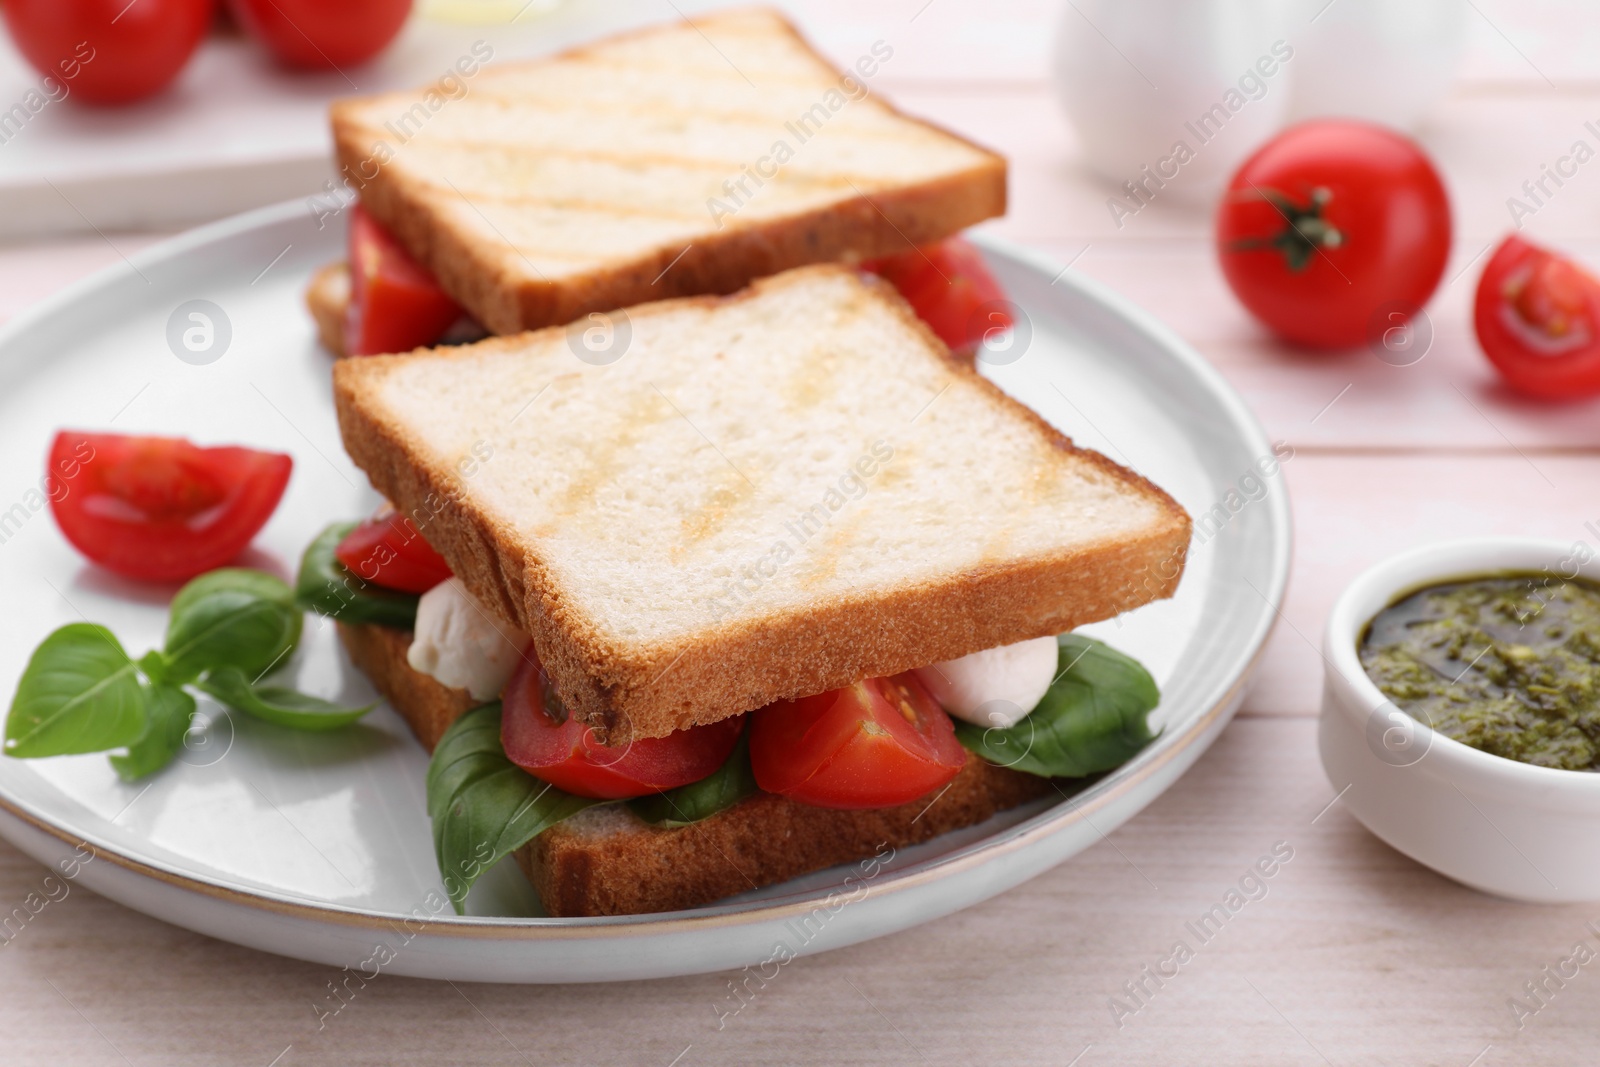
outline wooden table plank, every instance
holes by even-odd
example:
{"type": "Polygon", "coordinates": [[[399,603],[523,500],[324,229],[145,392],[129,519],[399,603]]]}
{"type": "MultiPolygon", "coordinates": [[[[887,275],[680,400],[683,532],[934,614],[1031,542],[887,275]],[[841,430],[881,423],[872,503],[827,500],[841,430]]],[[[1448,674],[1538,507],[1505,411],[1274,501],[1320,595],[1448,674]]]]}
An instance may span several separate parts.
{"type": "MultiPolygon", "coordinates": [[[[443,984],[381,975],[320,1029],[311,1005],[325,995],[333,970],[247,951],[156,922],[80,890],[46,909],[6,946],[0,976],[8,1022],[5,1059],[10,1064],[109,1063],[216,1064],[342,1065],[412,1063],[670,1064],[828,1063],[833,1064],[1065,1064],[1089,1045],[1081,1067],[1181,1062],[1195,1065],[1465,1064],[1491,1044],[1480,1065],[1590,1063],[1600,984],[1586,969],[1519,1033],[1505,1001],[1582,939],[1594,946],[1595,908],[1518,906],[1457,887],[1378,843],[1337,805],[1317,818],[1334,794],[1317,764],[1310,720],[1238,720],[1190,774],[1105,844],[991,902],[899,935],[789,964],[737,1015],[716,1026],[731,975],[712,975],[607,986],[529,987],[443,984]],[[1278,841],[1294,852],[1247,905],[1205,944],[1186,927],[1223,898],[1278,841]],[[1165,958],[1181,938],[1194,957],[1139,1007],[1122,988],[1165,958]],[[1110,997],[1140,1009],[1115,1023],[1110,997]]],[[[40,884],[44,870],[0,844],[0,902],[19,900],[40,884]]]]}

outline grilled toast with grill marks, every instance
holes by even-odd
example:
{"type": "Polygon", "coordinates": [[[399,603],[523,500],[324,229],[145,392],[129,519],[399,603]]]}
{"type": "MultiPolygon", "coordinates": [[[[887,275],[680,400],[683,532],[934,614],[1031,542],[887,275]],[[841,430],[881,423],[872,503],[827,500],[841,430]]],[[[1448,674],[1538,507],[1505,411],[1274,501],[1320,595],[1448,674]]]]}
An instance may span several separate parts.
{"type": "Polygon", "coordinates": [[[377,488],[411,519],[486,609],[527,633],[567,707],[611,744],[649,737],[1017,641],[1070,631],[1173,592],[1191,533],[1188,515],[1160,489],[1095,452],[1081,449],[947,351],[888,284],[853,270],[828,264],[784,272],[734,296],[684,298],[629,309],[627,329],[599,359],[574,332],[555,328],[458,347],[340,361],[333,376],[344,447],[377,488]]]}

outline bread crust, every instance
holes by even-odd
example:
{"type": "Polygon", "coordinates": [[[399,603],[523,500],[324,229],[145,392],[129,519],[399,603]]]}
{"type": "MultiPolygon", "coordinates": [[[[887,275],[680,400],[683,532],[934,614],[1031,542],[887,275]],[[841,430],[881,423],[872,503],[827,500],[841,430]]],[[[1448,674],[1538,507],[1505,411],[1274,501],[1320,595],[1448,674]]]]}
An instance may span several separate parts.
{"type": "MultiPolygon", "coordinates": [[[[1083,450],[947,350],[890,285],[863,278],[954,375],[1033,428],[1049,446],[1092,466],[1129,492],[1155,504],[1160,519],[1140,532],[1050,555],[974,568],[956,578],[918,583],[870,596],[836,599],[797,610],[723,622],[716,629],[647,650],[618,649],[578,610],[511,526],[462,493],[454,471],[416,446],[406,428],[366,398],[370,386],[406,355],[342,361],[334,371],[336,407],[345,448],[378,490],[405,512],[433,514],[425,534],[476,597],[533,637],[541,661],[571,710],[610,743],[660,736],[763,706],[1027,639],[1063,633],[1174,593],[1181,575],[1190,537],[1190,518],[1172,498],[1145,479],[1093,451],[1083,450]]],[[[686,305],[707,307],[759,297],[769,287],[805,283],[808,274],[857,274],[837,265],[807,267],[763,280],[731,297],[697,296],[631,310],[635,326],[653,310],[686,305]]],[[[476,350],[521,347],[528,337],[485,341],[476,350]]],[[[449,357],[450,349],[417,354],[449,357]]]]}
{"type": "MultiPolygon", "coordinates": [[[[782,882],[817,870],[885,854],[981,821],[1056,790],[1050,780],[999,767],[969,756],[967,764],[947,788],[900,807],[867,811],[828,811],[762,792],[687,828],[658,828],[623,813],[598,832],[581,817],[547,830],[514,855],[551,916],[568,917],[655,913],[702,906],[734,894],[782,882]]],[[[338,632],[355,665],[367,675],[430,752],[451,722],[479,702],[412,669],[405,660],[411,634],[383,626],[338,624],[338,632]]]]}
{"type": "Polygon", "coordinates": [[[450,688],[410,667],[406,657],[412,640],[412,633],[380,625],[336,623],[336,627],[342,644],[355,666],[367,676],[389,704],[402,716],[417,738],[430,753],[448,728],[460,715],[484,702],[474,700],[466,690],[450,688]]]}
{"type": "MultiPolygon", "coordinates": [[[[358,117],[368,100],[336,101],[329,111],[338,165],[357,187],[362,204],[437,279],[442,287],[492,333],[505,334],[573,321],[587,314],[675,296],[732,293],[756,278],[810,263],[859,260],[892,254],[947,237],[988,218],[1004,215],[1007,202],[1007,166],[1005,158],[934,124],[910,117],[885,104],[893,115],[958,141],[980,154],[981,160],[967,170],[929,180],[913,181],[780,218],[753,223],[709,224],[689,241],[663,246],[571,276],[550,280],[499,242],[485,241],[477,228],[456,222],[457,193],[426,184],[379,160],[381,137],[358,117]]],[[[841,76],[779,12],[765,12],[826,68],[841,76]]],[[[559,52],[555,60],[603,49],[617,37],[559,52]]],[[[619,37],[656,33],[660,27],[648,27],[619,37]]]]}
{"type": "Polygon", "coordinates": [[[761,792],[709,818],[682,828],[657,828],[634,819],[629,827],[602,833],[587,832],[580,821],[552,827],[515,855],[551,915],[565,917],[642,914],[698,907],[743,892],[777,884],[811,872],[896,851],[986,819],[1054,791],[1052,781],[990,764],[970,754],[965,766],[943,790],[895,808],[843,812],[811,806],[761,792]]]}
{"type": "Polygon", "coordinates": [[[333,355],[342,357],[345,353],[344,334],[346,317],[350,296],[350,279],[348,265],[342,261],[325,265],[314,273],[305,293],[305,301],[316,325],[320,343],[333,355]]]}

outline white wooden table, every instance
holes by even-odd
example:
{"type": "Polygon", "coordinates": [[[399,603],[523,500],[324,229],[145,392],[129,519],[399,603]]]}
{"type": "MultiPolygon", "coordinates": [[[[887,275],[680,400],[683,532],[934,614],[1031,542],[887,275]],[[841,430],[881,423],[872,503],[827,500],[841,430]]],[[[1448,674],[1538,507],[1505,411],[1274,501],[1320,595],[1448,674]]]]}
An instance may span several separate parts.
{"type": "MultiPolygon", "coordinates": [[[[1542,407],[1505,394],[1475,347],[1467,314],[1481,250],[1509,228],[1504,201],[1600,115],[1600,12],[1545,3],[1479,0],[1463,80],[1420,136],[1444,169],[1458,215],[1451,280],[1430,308],[1437,340],[1420,364],[1398,369],[1369,356],[1313,357],[1282,351],[1232,301],[1213,262],[1206,215],[1158,203],[1117,231],[1051,100],[1044,57],[1056,4],[1042,0],[820,0],[801,15],[820,43],[846,61],[879,36],[898,50],[877,87],[902,105],[996,146],[1013,160],[1013,213],[994,230],[1048,250],[1160,315],[1215,363],[1295,456],[1285,469],[1296,521],[1296,561],[1287,605],[1252,695],[1220,741],[1173,789],[1104,843],[1032,882],[962,914],[886,939],[796,962],[719,1032],[714,1009],[728,993],[726,974],[601,987],[492,987],[381,977],[320,1031],[313,1008],[334,972],[208,940],[74,889],[0,950],[0,1061],[10,1064],[608,1063],[658,1065],[782,1063],[1372,1065],[1594,1064],[1600,1057],[1600,961],[1581,970],[1519,1031],[1507,1002],[1580,943],[1600,947],[1600,906],[1532,907],[1495,900],[1456,886],[1381,845],[1339,807],[1315,757],[1315,723],[1322,666],[1314,646],[1333,598],[1355,572],[1390,552],[1436,538],[1493,531],[1593,540],[1584,523],[1600,518],[1600,406],[1542,407]],[[1294,853],[1257,900],[1201,946],[1185,930],[1279,842],[1294,853]],[[1118,1024],[1110,1004],[1183,938],[1195,956],[1118,1024]]],[[[0,249],[0,314],[8,315],[154,237],[113,234],[0,249]]],[[[1600,169],[1590,168],[1530,223],[1528,232],[1600,261],[1600,169]]],[[[0,911],[40,887],[44,869],[0,844],[0,911]]]]}

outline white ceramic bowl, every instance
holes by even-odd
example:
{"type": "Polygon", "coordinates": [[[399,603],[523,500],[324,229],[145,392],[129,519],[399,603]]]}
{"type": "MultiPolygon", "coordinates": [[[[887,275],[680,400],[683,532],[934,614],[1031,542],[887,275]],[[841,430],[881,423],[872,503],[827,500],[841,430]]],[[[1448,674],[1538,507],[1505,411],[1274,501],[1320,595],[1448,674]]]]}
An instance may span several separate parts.
{"type": "Polygon", "coordinates": [[[1522,538],[1486,538],[1435,543],[1390,558],[1359,575],[1335,604],[1324,635],[1325,683],[1318,742],[1325,771],[1346,807],[1377,836],[1403,853],[1453,879],[1489,893],[1520,900],[1549,903],[1600,900],[1600,774],[1542,768],[1488,754],[1432,731],[1403,713],[1382,694],[1360,666],[1357,647],[1367,621],[1400,596],[1430,584],[1506,571],[1542,572],[1600,580],[1600,560],[1588,545],[1522,538]]]}

